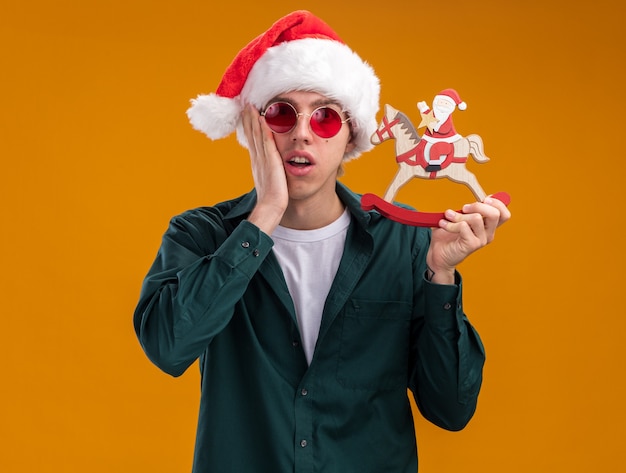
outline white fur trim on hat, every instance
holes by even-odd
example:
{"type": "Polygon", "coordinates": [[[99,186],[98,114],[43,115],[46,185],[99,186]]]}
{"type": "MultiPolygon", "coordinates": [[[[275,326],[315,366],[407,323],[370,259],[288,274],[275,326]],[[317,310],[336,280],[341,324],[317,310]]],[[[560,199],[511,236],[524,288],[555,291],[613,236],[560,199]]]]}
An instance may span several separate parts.
{"type": "Polygon", "coordinates": [[[187,115],[192,125],[195,129],[204,133],[210,138],[215,140],[226,137],[236,129],[242,111],[242,107],[239,100],[219,96],[214,93],[207,95],[201,95],[191,101],[192,105],[187,111],[187,115]]]}

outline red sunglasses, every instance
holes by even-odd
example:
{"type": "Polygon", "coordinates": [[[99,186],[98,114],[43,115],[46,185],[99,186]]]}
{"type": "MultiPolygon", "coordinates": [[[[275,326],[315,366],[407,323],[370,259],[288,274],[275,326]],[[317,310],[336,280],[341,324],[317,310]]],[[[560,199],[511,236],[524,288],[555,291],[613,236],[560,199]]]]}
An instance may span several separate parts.
{"type": "Polygon", "coordinates": [[[322,138],[330,138],[335,136],[340,130],[343,124],[349,121],[350,118],[343,120],[337,111],[327,106],[323,106],[316,109],[310,114],[299,112],[290,103],[284,102],[274,102],[267,107],[261,114],[265,119],[268,126],[274,133],[281,134],[287,133],[294,129],[300,116],[306,116],[310,117],[309,126],[314,133],[322,138]]]}

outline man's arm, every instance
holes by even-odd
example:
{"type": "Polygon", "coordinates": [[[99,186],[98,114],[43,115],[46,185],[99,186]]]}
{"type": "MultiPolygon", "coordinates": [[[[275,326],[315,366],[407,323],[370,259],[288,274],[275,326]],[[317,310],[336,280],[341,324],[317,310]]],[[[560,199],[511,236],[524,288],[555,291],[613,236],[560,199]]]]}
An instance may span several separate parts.
{"type": "Polygon", "coordinates": [[[175,376],[180,375],[206,348],[214,336],[226,326],[232,316],[235,305],[243,296],[249,281],[271,249],[273,242],[269,236],[280,222],[288,203],[288,188],[282,160],[276,148],[272,134],[257,110],[248,105],[242,115],[244,129],[249,145],[251,165],[258,202],[246,221],[221,243],[214,236],[224,232],[218,220],[204,222],[201,230],[184,218],[174,219],[163,239],[163,243],[155,262],[145,280],[135,315],[135,329],[146,354],[160,368],[175,376]],[[218,249],[206,251],[207,246],[218,249]]]}
{"type": "Polygon", "coordinates": [[[251,223],[243,221],[229,236],[225,236],[225,230],[209,218],[201,218],[196,215],[192,218],[187,214],[173,219],[164,237],[156,259],[144,281],[139,301],[134,316],[134,326],[142,347],[151,361],[164,371],[174,376],[179,376],[195,361],[210,343],[214,336],[221,332],[231,319],[235,305],[242,297],[250,280],[272,247],[272,240],[251,223]],[[214,244],[214,252],[208,248],[214,244]]]}
{"type": "Polygon", "coordinates": [[[497,227],[508,220],[512,216],[504,203],[488,197],[484,201],[465,205],[462,213],[447,210],[437,229],[433,229],[430,243],[425,260],[425,271],[418,265],[415,277],[417,282],[424,276],[423,290],[419,292],[416,308],[419,312],[412,323],[412,371],[409,385],[414,394],[418,406],[425,417],[437,425],[450,430],[459,430],[467,424],[475,411],[478,393],[482,382],[482,370],[485,360],[484,349],[480,338],[463,312],[461,278],[455,269],[466,257],[493,241],[497,227]]]}
{"type": "Polygon", "coordinates": [[[462,285],[460,277],[457,273],[454,285],[438,285],[423,280],[424,286],[417,306],[419,313],[412,323],[412,368],[409,386],[414,395],[418,407],[426,419],[443,428],[450,430],[460,430],[468,423],[475,411],[479,391],[482,381],[482,370],[485,359],[483,346],[478,335],[463,312],[462,301],[462,285]]]}

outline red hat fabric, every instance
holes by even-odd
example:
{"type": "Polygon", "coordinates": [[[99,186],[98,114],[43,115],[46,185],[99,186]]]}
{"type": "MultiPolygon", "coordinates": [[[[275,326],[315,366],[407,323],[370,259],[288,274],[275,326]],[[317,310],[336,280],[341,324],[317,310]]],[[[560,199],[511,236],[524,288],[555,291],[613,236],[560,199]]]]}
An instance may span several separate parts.
{"type": "Polygon", "coordinates": [[[212,139],[222,138],[236,131],[239,142],[246,148],[247,144],[241,121],[241,113],[245,104],[250,103],[259,109],[264,108],[273,97],[286,92],[300,90],[317,92],[339,102],[350,117],[356,148],[343,158],[348,159],[355,157],[372,147],[368,137],[375,131],[380,88],[378,79],[372,68],[350,49],[328,25],[308,11],[301,10],[292,13],[278,20],[265,32],[254,39],[239,52],[226,70],[215,93],[200,95],[191,101],[187,114],[194,128],[203,132],[212,139]]]}
{"type": "Polygon", "coordinates": [[[230,65],[226,70],[216,92],[218,96],[234,98],[240,94],[251,69],[259,58],[271,47],[283,42],[311,37],[327,39],[343,42],[331,28],[321,20],[305,11],[296,11],[276,21],[271,28],[254,39],[238,53],[230,65]]]}
{"type": "Polygon", "coordinates": [[[458,106],[459,110],[464,110],[467,108],[467,104],[461,100],[458,92],[455,89],[449,88],[441,91],[436,97],[440,96],[444,96],[453,100],[456,105],[458,106]]]}

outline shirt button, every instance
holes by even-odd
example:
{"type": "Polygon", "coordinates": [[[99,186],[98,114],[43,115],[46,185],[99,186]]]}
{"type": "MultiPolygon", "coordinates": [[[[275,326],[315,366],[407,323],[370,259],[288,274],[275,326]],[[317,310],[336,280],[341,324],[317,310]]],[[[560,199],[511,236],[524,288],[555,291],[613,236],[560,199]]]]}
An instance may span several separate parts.
{"type": "Polygon", "coordinates": [[[295,341],[292,341],[292,345],[293,347],[297,347],[299,346],[299,342],[297,340],[293,340],[295,341]]]}
{"type": "Polygon", "coordinates": [[[301,391],[301,395],[303,396],[307,396],[308,394],[308,390],[304,388],[301,391]]]}
{"type": "Polygon", "coordinates": [[[258,257],[260,253],[258,249],[254,249],[253,252],[253,256],[258,257]]]}
{"type": "Polygon", "coordinates": [[[303,440],[305,439],[301,440],[300,445],[303,449],[304,448],[306,447],[308,443],[307,444],[307,440],[303,440]]]}
{"type": "Polygon", "coordinates": [[[443,307],[445,310],[449,310],[452,306],[448,301],[447,303],[445,303],[443,307]]]}
{"type": "Polygon", "coordinates": [[[245,241],[241,243],[241,246],[244,248],[248,248],[250,245],[251,244],[247,241],[245,241]]]}

